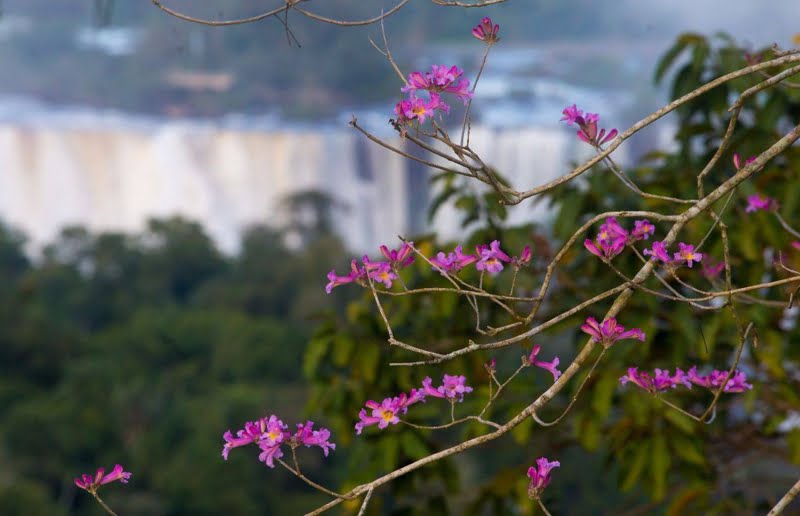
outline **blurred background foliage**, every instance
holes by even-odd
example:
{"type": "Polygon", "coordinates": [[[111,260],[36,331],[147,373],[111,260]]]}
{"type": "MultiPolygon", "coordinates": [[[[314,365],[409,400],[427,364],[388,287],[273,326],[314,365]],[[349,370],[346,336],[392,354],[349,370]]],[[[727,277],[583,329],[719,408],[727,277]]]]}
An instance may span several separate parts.
{"type": "MultiPolygon", "coordinates": [[[[515,369],[534,341],[543,346],[543,360],[558,354],[566,365],[585,341],[577,330],[585,316],[601,317],[611,302],[599,304],[527,343],[490,354],[472,354],[439,367],[391,368],[387,363],[412,357],[387,345],[385,329],[370,296],[352,286],[322,294],[327,271],[347,269],[350,255],[324,225],[291,225],[303,247],[287,248],[283,231],[255,226],[244,236],[239,256],[223,256],[199,226],[182,219],[154,220],[140,235],[96,234],[80,228],[69,228],[34,261],[25,256],[24,237],[8,227],[0,228],[0,272],[5,288],[0,291],[0,406],[0,514],[100,514],[99,506],[72,485],[73,476],[118,462],[134,473],[130,485],[105,487],[104,498],[122,514],[299,514],[327,501],[283,470],[268,471],[250,449],[235,450],[227,463],[220,458],[223,431],[272,412],[291,424],[308,417],[331,429],[338,448],[325,463],[316,451],[301,450],[300,460],[309,476],[342,490],[486,430],[472,424],[436,433],[399,426],[355,437],[353,427],[362,404],[417,387],[426,375],[465,374],[475,390],[456,411],[464,415],[478,411],[489,384],[483,363],[495,355],[501,379],[515,369]]],[[[617,387],[626,366],[673,368],[696,364],[725,369],[731,364],[738,337],[729,311],[703,312],[636,293],[620,317],[621,324],[646,331],[647,343],[620,343],[606,357],[566,421],[542,430],[528,420],[502,439],[404,477],[375,493],[369,514],[534,514],[538,510],[527,500],[525,470],[539,455],[562,461],[544,500],[554,514],[751,514],[765,509],[796,480],[800,458],[800,429],[780,425],[798,406],[798,329],[780,309],[738,303],[739,317],[756,325],[759,346],[747,346],[741,367],[753,377],[754,391],[738,396],[724,396],[714,424],[700,426],[644,393],[617,387]]],[[[607,209],[645,209],[674,213],[677,207],[638,198],[623,188],[609,171],[599,167],[574,184],[562,186],[546,197],[557,215],[552,225],[537,222],[510,228],[494,196],[445,174],[434,178],[464,214],[464,246],[500,239],[511,255],[531,244],[535,262],[517,277],[518,292],[531,292],[560,243],[584,220],[607,209]]],[[[798,267],[798,252],[789,250],[789,239],[769,214],[744,215],[744,196],[757,191],[778,198],[783,216],[791,220],[800,196],[800,150],[795,145],[739,190],[723,216],[730,229],[735,285],[745,285],[780,276],[771,263],[780,250],[798,267]]],[[[717,148],[728,120],[727,105],[758,78],[749,77],[730,82],[676,111],[679,130],[673,148],[652,152],[628,173],[648,192],[695,197],[695,176],[717,148]]],[[[475,332],[471,309],[463,299],[428,294],[388,299],[384,305],[398,339],[439,352],[486,340],[475,332]]],[[[755,154],[772,144],[800,116],[800,90],[777,86],[747,103],[729,151],[707,178],[706,192],[732,174],[731,153],[755,154]]],[[[743,52],[729,39],[686,35],[666,56],[662,68],[676,96],[744,64],[743,52]]],[[[564,258],[538,322],[618,283],[602,263],[577,246],[564,258]]],[[[526,406],[553,381],[545,371],[527,369],[488,414],[501,423],[526,406]]],[[[402,276],[408,287],[444,284],[443,278],[419,261],[402,276]]],[[[698,414],[711,396],[698,390],[667,394],[671,401],[698,414]]],[[[440,422],[446,408],[432,400],[408,413],[414,422],[440,422]]],[[[426,255],[456,245],[419,234],[413,239],[426,255]]],[[[485,303],[480,308],[483,326],[509,323],[505,314],[485,303]]],[[[687,227],[680,239],[697,243],[710,226],[704,218],[687,227]]],[[[540,416],[553,420],[565,407],[573,393],[564,391],[540,416]]],[[[507,291],[511,280],[509,272],[486,281],[489,288],[507,291]]],[[[627,253],[614,264],[631,276],[639,266],[627,253]]],[[[703,251],[721,259],[721,241],[715,233],[703,251]]],[[[775,289],[753,295],[786,300],[789,290],[775,289]]],[[[710,288],[695,270],[681,272],[684,279],[710,288]]],[[[311,198],[326,213],[325,199],[311,198]]],[[[668,229],[658,223],[656,238],[668,229]]]]}

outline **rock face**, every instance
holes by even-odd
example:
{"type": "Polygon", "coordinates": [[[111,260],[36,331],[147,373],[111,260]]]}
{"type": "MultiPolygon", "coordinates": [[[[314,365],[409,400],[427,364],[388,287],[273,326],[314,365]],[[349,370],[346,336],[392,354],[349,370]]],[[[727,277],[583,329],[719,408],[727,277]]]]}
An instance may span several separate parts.
{"type": "MultiPolygon", "coordinates": [[[[120,124],[116,126],[15,124],[6,121],[0,125],[0,218],[26,232],[35,246],[53,238],[65,225],[80,224],[95,230],[135,231],[142,228],[148,218],[180,215],[201,222],[224,250],[235,251],[241,229],[256,223],[283,224],[287,216],[281,202],[288,194],[311,190],[327,192],[345,206],[336,212],[334,226],[352,249],[360,251],[374,250],[377,245],[426,228],[429,170],[376,145],[349,129],[276,130],[268,131],[233,130],[198,124],[167,122],[149,126],[120,124]]],[[[568,134],[559,129],[520,129],[497,131],[473,126],[472,146],[516,186],[530,187],[562,173],[575,148],[568,134]]],[[[434,222],[434,228],[449,236],[459,235],[456,213],[447,207],[434,222]]],[[[516,222],[533,216],[530,209],[517,208],[516,222]]]]}

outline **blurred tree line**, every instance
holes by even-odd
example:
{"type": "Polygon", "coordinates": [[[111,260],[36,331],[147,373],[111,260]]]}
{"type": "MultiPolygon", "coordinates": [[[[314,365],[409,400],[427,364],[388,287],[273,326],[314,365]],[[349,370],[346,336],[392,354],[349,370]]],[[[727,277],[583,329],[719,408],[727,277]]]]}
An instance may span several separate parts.
{"type": "MultiPolygon", "coordinates": [[[[323,290],[326,273],[343,251],[341,242],[328,234],[307,239],[302,251],[288,249],[279,230],[255,226],[243,236],[240,253],[236,257],[223,256],[199,225],[178,218],[152,221],[141,234],[91,233],[81,228],[68,228],[32,262],[24,252],[24,237],[4,225],[0,230],[0,275],[4,287],[0,293],[0,404],[3,414],[0,430],[0,514],[98,514],[99,506],[72,484],[73,476],[118,462],[134,473],[129,489],[107,489],[103,496],[123,514],[297,514],[315,499],[300,483],[276,471],[267,471],[253,453],[235,453],[227,464],[220,458],[222,432],[268,412],[278,413],[288,422],[301,422],[307,391],[300,364],[316,311],[333,308],[323,290]]],[[[315,472],[319,458],[309,453],[308,471],[315,472]]]]}

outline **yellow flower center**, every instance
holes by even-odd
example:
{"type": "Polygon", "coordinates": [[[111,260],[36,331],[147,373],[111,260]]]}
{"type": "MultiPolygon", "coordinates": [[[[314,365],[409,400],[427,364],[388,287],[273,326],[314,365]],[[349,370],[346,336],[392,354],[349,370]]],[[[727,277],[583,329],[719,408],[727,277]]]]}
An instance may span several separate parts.
{"type": "Polygon", "coordinates": [[[394,412],[393,412],[389,410],[383,410],[381,413],[382,420],[383,419],[388,422],[389,421],[394,418],[394,412]]]}

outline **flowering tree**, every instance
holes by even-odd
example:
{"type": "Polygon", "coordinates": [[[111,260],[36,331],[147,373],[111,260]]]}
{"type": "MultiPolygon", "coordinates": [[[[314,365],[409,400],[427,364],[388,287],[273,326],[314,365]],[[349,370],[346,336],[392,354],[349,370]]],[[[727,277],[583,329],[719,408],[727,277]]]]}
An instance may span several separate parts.
{"type": "MultiPolygon", "coordinates": [[[[478,73],[470,80],[457,65],[431,65],[429,69],[402,73],[385,41],[381,50],[401,81],[391,124],[404,141],[425,151],[427,158],[371,134],[354,119],[350,125],[373,142],[433,169],[444,188],[435,205],[452,198],[478,230],[443,250],[433,239],[402,239],[393,246],[381,246],[379,255],[354,258],[345,271],[331,270],[325,290],[362,288],[365,298],[348,306],[345,322],[333,318],[322,325],[306,356],[306,372],[318,385],[314,405],[328,414],[334,433],[309,421],[291,429],[276,415],[265,415],[223,434],[223,459],[235,448],[255,446],[267,467],[280,466],[332,499],[309,514],[320,514],[344,502],[363,515],[379,489],[413,475],[447,479],[457,475],[445,460],[511,435],[522,446],[536,441],[536,449],[525,449],[524,467],[512,470],[494,495],[530,512],[535,505],[546,514],[551,503],[569,512],[569,501],[547,498],[562,472],[558,452],[557,439],[536,439],[551,427],[571,424],[576,439],[588,449],[609,449],[623,489],[643,485],[655,501],[671,498],[675,509],[691,513],[728,510],[751,499],[739,492],[729,474],[733,462],[725,453],[740,448],[745,430],[751,447],[770,442],[800,460],[800,432],[778,429],[798,405],[795,295],[800,287],[800,235],[791,216],[800,197],[800,147],[798,84],[790,79],[800,73],[800,50],[771,49],[747,56],[727,38],[716,44],[693,34],[682,37],[659,65],[660,79],[684,50],[693,56],[675,75],[672,102],[623,131],[600,127],[600,115],[567,105],[560,118],[595,155],[551,182],[536,186],[511,185],[470,147],[470,106],[479,99],[478,82],[493,46],[501,40],[499,26],[485,17],[471,31],[485,50],[478,73]],[[374,444],[357,459],[368,464],[380,458],[382,473],[362,480],[372,469],[365,468],[338,493],[303,474],[297,449],[318,446],[326,457],[339,445],[361,439],[374,444]],[[642,167],[626,171],[612,156],[630,137],[673,112],[680,121],[675,153],[650,154],[642,167]],[[547,198],[558,213],[552,233],[534,224],[509,229],[504,222],[507,208],[539,198],[547,198]],[[463,118],[452,121],[451,105],[464,105],[463,118]],[[520,503],[520,490],[532,502],[520,503]]],[[[76,478],[76,483],[94,495],[98,486],[131,475],[119,468],[118,475],[76,478]]],[[[780,514],[800,492],[800,483],[784,486],[785,495],[770,502],[769,514],[780,514]]],[[[295,2],[288,2],[275,13],[302,12],[295,2]]],[[[405,486],[422,498],[426,489],[419,483],[405,486]]],[[[440,4],[467,7],[477,4],[434,0],[440,4]]],[[[375,22],[405,5],[405,1],[370,22],[375,22]]]]}

